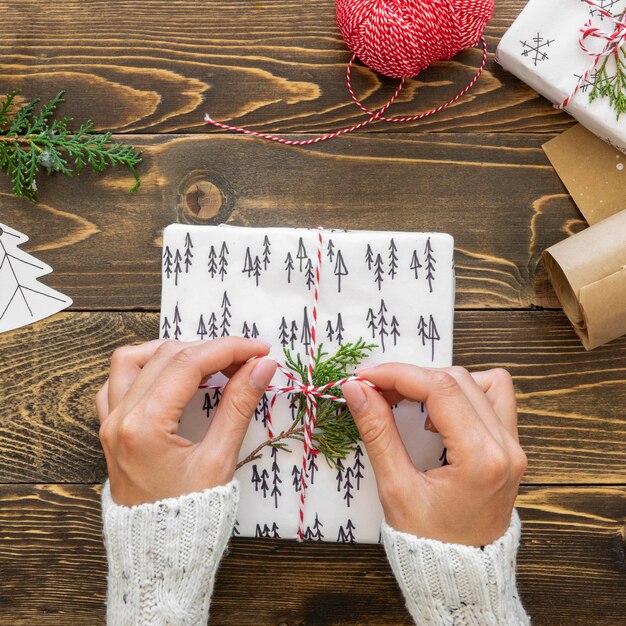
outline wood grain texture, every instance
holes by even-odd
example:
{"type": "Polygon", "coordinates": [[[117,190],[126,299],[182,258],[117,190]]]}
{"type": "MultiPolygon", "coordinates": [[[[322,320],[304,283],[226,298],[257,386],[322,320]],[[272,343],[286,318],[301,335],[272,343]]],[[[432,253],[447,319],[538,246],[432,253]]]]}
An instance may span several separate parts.
{"type": "Polygon", "coordinates": [[[136,195],[127,194],[132,179],[124,169],[101,176],[85,173],[78,179],[40,177],[41,203],[35,206],[12,197],[7,181],[1,179],[2,220],[32,237],[26,248],[56,269],[45,282],[73,298],[76,309],[158,309],[160,298],[160,245],[162,228],[171,222],[218,223],[259,226],[316,226],[386,230],[442,231],[451,233],[456,239],[457,303],[460,308],[517,308],[558,305],[539,260],[541,251],[583,227],[584,222],[541,148],[544,137],[536,135],[461,134],[395,135],[347,137],[311,148],[291,148],[234,136],[135,137],[133,143],[145,150],[145,161],[140,170],[144,185],[136,195]]]}
{"type": "MultiPolygon", "coordinates": [[[[622,410],[626,400],[626,338],[587,354],[562,314],[550,312],[521,312],[502,314],[491,312],[462,312],[457,315],[455,334],[455,362],[476,369],[504,366],[512,372],[518,391],[521,442],[530,459],[526,483],[556,484],[577,483],[601,484],[626,482],[626,419],[622,410]]],[[[94,395],[107,376],[110,354],[120,345],[158,337],[158,319],[156,314],[126,313],[66,313],[14,332],[0,335],[0,377],[4,396],[0,408],[0,483],[36,482],[101,482],[105,476],[105,467],[97,436],[97,419],[92,405],[94,395]]]]}
{"type": "MultiPolygon", "coordinates": [[[[326,132],[362,121],[363,115],[351,101],[345,85],[345,68],[350,55],[336,27],[333,0],[308,0],[305,4],[279,0],[211,0],[200,5],[190,0],[176,2],[128,0],[112,3],[101,0],[87,3],[76,0],[7,0],[0,2],[5,36],[0,44],[3,65],[0,92],[22,87],[25,97],[49,96],[64,87],[68,100],[63,113],[81,119],[92,117],[99,127],[120,132],[208,132],[202,117],[208,110],[215,119],[278,132],[326,132]]],[[[371,131],[397,132],[410,127],[424,132],[443,131],[554,132],[571,126],[572,118],[555,110],[549,102],[497,65],[492,57],[498,42],[525,4],[525,0],[499,0],[486,34],[491,54],[485,73],[469,95],[436,116],[411,125],[373,125],[371,131]]],[[[404,115],[428,110],[450,99],[470,80],[480,62],[481,53],[476,49],[464,52],[451,61],[435,65],[408,84],[393,111],[404,115]]],[[[355,72],[354,85],[368,107],[377,109],[388,99],[397,83],[360,66],[355,72]]]]}
{"type": "MultiPolygon", "coordinates": [[[[327,544],[298,544],[288,541],[235,539],[220,567],[212,606],[210,623],[217,626],[289,626],[372,625],[409,626],[410,620],[381,546],[358,546],[327,544]]],[[[0,578],[0,625],[13,626],[30,624],[91,626],[103,622],[106,564],[102,543],[98,485],[12,485],[0,487],[0,567],[10,575],[0,578]]],[[[524,487],[516,503],[523,520],[523,539],[518,561],[519,591],[535,626],[626,625],[626,598],[623,593],[626,562],[624,551],[626,490],[617,488],[565,487],[551,488],[524,487]]]]}

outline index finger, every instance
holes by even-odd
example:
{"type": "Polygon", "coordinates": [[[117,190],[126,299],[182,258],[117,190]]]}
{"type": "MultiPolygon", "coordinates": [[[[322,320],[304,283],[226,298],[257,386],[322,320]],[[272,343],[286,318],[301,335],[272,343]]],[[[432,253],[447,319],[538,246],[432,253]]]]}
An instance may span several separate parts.
{"type": "Polygon", "coordinates": [[[200,344],[189,345],[175,354],[161,371],[147,391],[146,409],[149,414],[160,414],[164,420],[177,424],[183,410],[195,394],[202,380],[206,377],[234,365],[241,364],[255,356],[269,354],[270,345],[264,341],[233,337],[227,337],[200,344]]]}
{"type": "Polygon", "coordinates": [[[424,368],[407,364],[389,363],[359,371],[357,376],[367,379],[385,392],[397,392],[401,397],[411,400],[424,402],[428,410],[430,419],[441,435],[447,447],[468,448],[476,449],[476,439],[488,437],[489,433],[484,423],[454,377],[443,370],[424,368]]]}

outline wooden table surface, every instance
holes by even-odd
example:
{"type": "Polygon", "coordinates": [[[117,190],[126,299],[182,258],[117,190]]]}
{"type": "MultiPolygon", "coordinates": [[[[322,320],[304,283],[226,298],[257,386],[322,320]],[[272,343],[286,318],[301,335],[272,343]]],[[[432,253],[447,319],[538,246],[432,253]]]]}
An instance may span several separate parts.
{"type": "MultiPolygon", "coordinates": [[[[524,0],[501,0],[486,34],[491,53],[485,74],[467,97],[435,117],[412,125],[383,125],[310,148],[290,148],[206,129],[203,113],[264,130],[307,137],[362,120],[345,91],[344,69],[349,56],[334,25],[333,0],[210,0],[206,2],[151,0],[7,0],[0,2],[2,21],[0,92],[22,87],[25,97],[50,96],[61,88],[68,90],[62,113],[82,120],[88,117],[144,151],[141,191],[129,196],[131,177],[121,169],[100,177],[86,172],[76,179],[42,178],[38,206],[13,198],[6,180],[0,181],[0,220],[32,237],[24,248],[55,268],[45,282],[74,298],[74,307],[58,316],[0,336],[0,624],[97,624],[103,622],[106,566],[101,539],[99,496],[106,469],[98,440],[93,395],[104,380],[113,348],[158,336],[161,228],[172,222],[266,226],[305,226],[448,231],[455,237],[458,282],[454,361],[473,370],[503,365],[513,373],[518,394],[521,440],[530,462],[517,504],[525,526],[518,575],[522,598],[536,625],[626,624],[626,418],[626,339],[586,353],[559,308],[540,261],[541,250],[586,226],[540,146],[574,122],[493,62],[495,46],[524,4],[524,0]]],[[[294,542],[236,539],[220,570],[212,606],[211,625],[403,625],[411,623],[381,546],[298,545],[294,542]]],[[[473,73],[481,54],[475,49],[428,71],[404,89],[397,112],[416,112],[448,99],[473,73]]],[[[354,84],[373,109],[387,100],[395,84],[359,67],[354,84]]]]}

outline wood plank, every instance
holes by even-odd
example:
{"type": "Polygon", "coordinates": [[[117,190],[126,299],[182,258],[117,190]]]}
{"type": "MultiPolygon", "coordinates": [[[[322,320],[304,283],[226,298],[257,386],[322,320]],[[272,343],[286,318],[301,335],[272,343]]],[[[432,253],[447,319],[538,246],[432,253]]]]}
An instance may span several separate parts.
{"type": "MultiPolygon", "coordinates": [[[[381,546],[358,546],[327,544],[303,544],[287,541],[235,539],[220,568],[212,605],[211,624],[239,626],[265,624],[288,625],[407,625],[411,623],[381,546]]],[[[103,621],[106,565],[102,544],[98,485],[0,485],[0,565],[10,575],[0,578],[0,625],[72,623],[81,626],[103,621]]],[[[626,624],[626,597],[623,593],[625,571],[623,514],[626,503],[626,488],[578,487],[541,488],[524,488],[517,503],[523,522],[524,533],[519,558],[519,590],[535,626],[607,624],[626,624]]]]}
{"type": "MultiPolygon", "coordinates": [[[[554,312],[459,312],[455,332],[455,362],[478,369],[501,366],[511,369],[518,389],[521,441],[531,460],[525,482],[546,484],[585,483],[626,483],[626,421],[623,410],[626,400],[626,338],[587,354],[562,314],[554,312]]],[[[106,378],[110,355],[120,345],[158,337],[158,320],[156,314],[134,313],[66,313],[20,330],[0,335],[0,378],[4,395],[0,407],[0,482],[71,482],[92,483],[104,480],[105,467],[97,436],[97,421],[92,403],[95,393],[106,378]]]]}
{"type": "Polygon", "coordinates": [[[36,206],[12,197],[6,180],[0,180],[3,221],[33,238],[26,248],[56,269],[45,281],[73,298],[77,309],[158,309],[160,297],[160,240],[162,227],[170,223],[221,223],[258,226],[317,226],[385,230],[446,231],[456,238],[457,294],[459,308],[519,308],[558,305],[539,260],[541,250],[583,227],[584,222],[541,148],[542,136],[530,135],[461,134],[417,136],[395,134],[345,138],[309,149],[285,147],[240,137],[210,136],[134,137],[147,156],[141,170],[143,185],[137,196],[127,194],[132,178],[122,169],[100,177],[85,172],[77,179],[43,176],[39,182],[42,202],[36,206]]]}
{"type": "MultiPolygon", "coordinates": [[[[350,55],[335,24],[334,3],[323,0],[294,3],[283,0],[262,3],[255,0],[212,0],[199,6],[190,0],[177,2],[126,0],[122,3],[40,2],[24,0],[0,3],[6,36],[0,44],[3,63],[0,92],[22,87],[26,97],[49,96],[64,87],[69,98],[63,112],[78,119],[93,118],[99,127],[122,132],[207,132],[203,114],[209,111],[215,119],[280,132],[326,132],[362,121],[363,115],[350,99],[345,85],[345,67],[350,55]]],[[[486,71],[468,96],[436,116],[411,125],[381,125],[370,127],[375,131],[393,132],[411,127],[418,131],[448,131],[553,132],[571,126],[572,118],[554,110],[550,103],[497,65],[492,57],[498,42],[525,4],[525,0],[498,0],[495,16],[486,32],[491,53],[486,71]]],[[[481,60],[481,51],[474,49],[435,66],[409,83],[393,112],[403,115],[425,111],[447,101],[469,82],[481,60]]],[[[354,73],[354,85],[368,107],[376,109],[387,101],[397,83],[359,66],[354,73]]]]}

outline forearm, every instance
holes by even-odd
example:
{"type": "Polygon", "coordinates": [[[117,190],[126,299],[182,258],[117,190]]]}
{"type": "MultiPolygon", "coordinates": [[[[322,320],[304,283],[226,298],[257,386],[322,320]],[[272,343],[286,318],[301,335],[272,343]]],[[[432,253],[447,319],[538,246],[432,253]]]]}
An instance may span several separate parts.
{"type": "Polygon", "coordinates": [[[238,484],[234,481],[227,485],[195,493],[129,508],[115,504],[111,498],[108,481],[104,487],[102,497],[104,536],[108,562],[107,619],[108,626],[138,625],[203,626],[207,623],[211,596],[217,568],[232,531],[239,497],[238,484]]]}
{"type": "Polygon", "coordinates": [[[416,624],[428,624],[434,626],[444,626],[462,624],[481,626],[513,626],[528,625],[530,621],[523,608],[517,591],[515,577],[516,555],[521,533],[521,526],[517,512],[513,511],[511,523],[505,535],[493,543],[482,548],[449,544],[398,532],[383,523],[382,535],[388,558],[406,600],[407,606],[416,624]]]}

